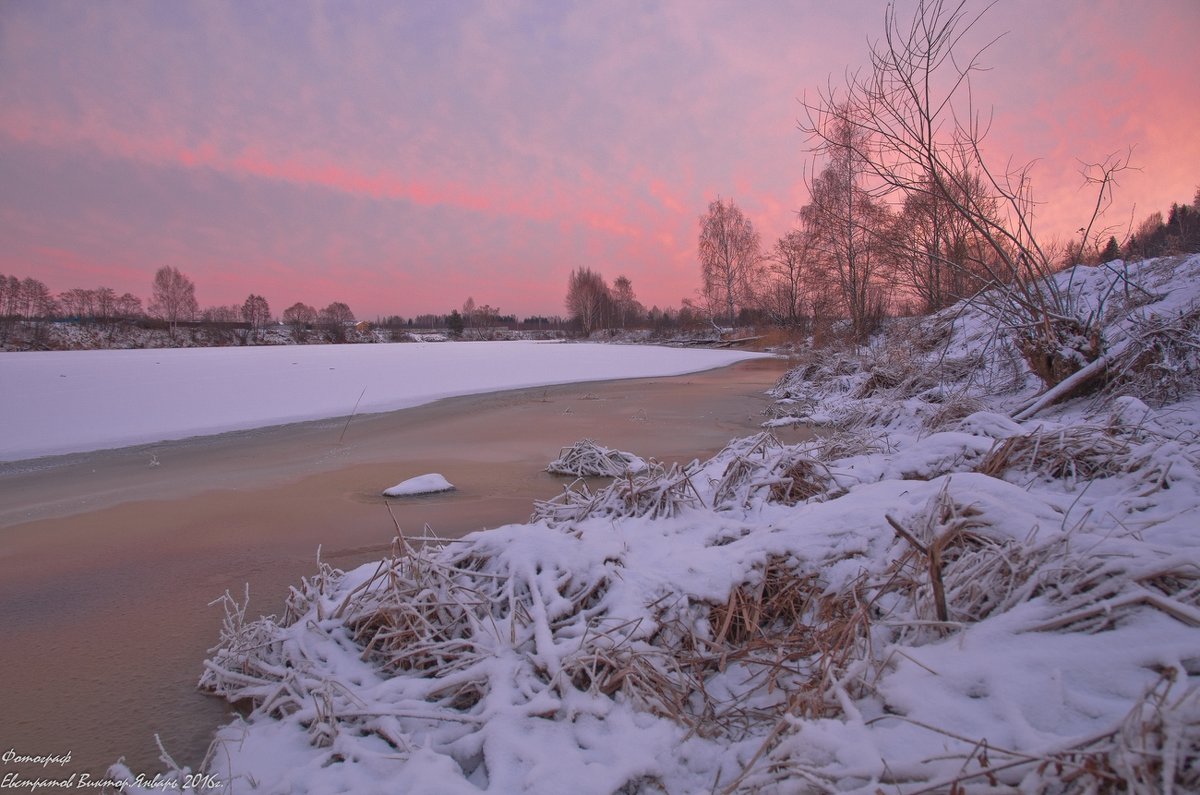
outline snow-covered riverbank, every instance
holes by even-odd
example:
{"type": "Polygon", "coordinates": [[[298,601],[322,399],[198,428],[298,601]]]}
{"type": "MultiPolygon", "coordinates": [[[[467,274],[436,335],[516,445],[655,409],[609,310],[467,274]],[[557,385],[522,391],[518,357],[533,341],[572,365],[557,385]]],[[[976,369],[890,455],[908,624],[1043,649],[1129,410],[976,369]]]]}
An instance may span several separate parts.
{"type": "Polygon", "coordinates": [[[736,441],[709,461],[621,478],[601,492],[573,491],[536,507],[534,521],[479,533],[442,548],[399,542],[389,558],[346,572],[325,566],[293,591],[283,616],[255,619],[231,599],[220,647],[208,662],[202,687],[256,705],[252,715],[223,729],[206,772],[233,787],[272,792],[544,793],[839,792],[1185,792],[1200,788],[1200,402],[1195,394],[1200,366],[1200,256],[1115,270],[1076,269],[1079,302],[1104,301],[1108,344],[1136,355],[1096,393],[1018,422],[1011,417],[1038,389],[982,312],[960,307],[917,323],[859,357],[821,353],[778,384],[781,421],[821,421],[826,432],[813,442],[784,446],[766,434],[736,441]]]}

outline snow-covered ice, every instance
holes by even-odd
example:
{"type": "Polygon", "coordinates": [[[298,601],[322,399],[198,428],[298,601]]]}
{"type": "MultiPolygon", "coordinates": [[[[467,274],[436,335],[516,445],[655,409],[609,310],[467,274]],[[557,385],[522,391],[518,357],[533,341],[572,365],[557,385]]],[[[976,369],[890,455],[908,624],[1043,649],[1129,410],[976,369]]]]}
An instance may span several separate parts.
{"type": "Polygon", "coordinates": [[[402,343],[395,344],[0,353],[0,462],[117,447],[303,421],[406,408],[453,396],[584,381],[677,375],[719,367],[763,354],[654,346],[518,342],[402,343]]]}
{"type": "Polygon", "coordinates": [[[383,491],[383,495],[393,497],[414,496],[454,490],[455,486],[439,473],[429,473],[405,480],[383,491]]]}

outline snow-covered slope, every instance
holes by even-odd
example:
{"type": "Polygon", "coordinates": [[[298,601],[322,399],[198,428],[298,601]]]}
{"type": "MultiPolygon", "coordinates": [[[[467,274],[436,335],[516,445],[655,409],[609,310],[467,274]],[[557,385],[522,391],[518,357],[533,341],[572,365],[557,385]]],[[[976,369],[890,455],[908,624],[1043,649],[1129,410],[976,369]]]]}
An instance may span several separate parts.
{"type": "Polygon", "coordinates": [[[829,422],[820,439],[784,446],[768,434],[736,441],[709,462],[647,468],[595,493],[582,488],[535,507],[532,522],[483,532],[443,548],[401,541],[391,558],[345,573],[325,566],[292,593],[284,616],[252,620],[231,598],[220,647],[206,665],[202,688],[256,704],[254,714],[223,729],[206,771],[238,791],[462,793],[929,792],[1196,792],[1200,786],[1200,412],[1195,386],[1200,257],[1074,274],[1082,298],[1109,295],[1108,338],[1150,351],[1091,395],[1019,422],[1008,415],[1031,402],[1036,388],[973,309],[934,317],[858,359],[820,355],[778,385],[783,413],[829,422]],[[1118,309],[1106,284],[1134,273],[1147,294],[1118,309]]]}

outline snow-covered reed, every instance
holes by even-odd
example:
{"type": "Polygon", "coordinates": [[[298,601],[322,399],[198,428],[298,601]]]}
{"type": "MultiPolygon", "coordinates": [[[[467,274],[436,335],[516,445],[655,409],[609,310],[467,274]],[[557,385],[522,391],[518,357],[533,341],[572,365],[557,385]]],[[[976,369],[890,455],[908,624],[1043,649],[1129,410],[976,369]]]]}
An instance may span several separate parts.
{"type": "Polygon", "coordinates": [[[558,457],[547,466],[547,471],[554,474],[571,475],[577,477],[618,477],[631,473],[637,473],[645,470],[648,466],[643,459],[631,453],[605,448],[590,439],[583,439],[570,446],[561,449],[558,457]]]}

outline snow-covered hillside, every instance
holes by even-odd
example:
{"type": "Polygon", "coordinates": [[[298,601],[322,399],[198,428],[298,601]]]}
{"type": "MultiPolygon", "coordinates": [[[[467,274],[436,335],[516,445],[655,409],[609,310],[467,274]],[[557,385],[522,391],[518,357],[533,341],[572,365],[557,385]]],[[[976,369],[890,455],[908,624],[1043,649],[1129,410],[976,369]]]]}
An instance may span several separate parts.
{"type": "Polygon", "coordinates": [[[1036,382],[984,314],[965,306],[910,325],[858,357],[818,354],[779,383],[777,422],[820,422],[819,439],[783,446],[768,433],[735,441],[710,461],[683,466],[654,464],[595,493],[581,486],[535,508],[531,523],[482,532],[443,547],[399,540],[391,558],[345,573],[326,566],[291,592],[284,616],[253,619],[231,598],[220,647],[206,664],[201,687],[254,705],[253,714],[222,729],[206,772],[238,791],[459,793],[934,792],[1194,792],[1200,790],[1200,327],[1200,256],[1061,274],[1103,314],[1112,365],[1100,389],[1061,405],[1038,407],[1036,382]]]}

